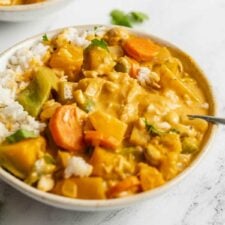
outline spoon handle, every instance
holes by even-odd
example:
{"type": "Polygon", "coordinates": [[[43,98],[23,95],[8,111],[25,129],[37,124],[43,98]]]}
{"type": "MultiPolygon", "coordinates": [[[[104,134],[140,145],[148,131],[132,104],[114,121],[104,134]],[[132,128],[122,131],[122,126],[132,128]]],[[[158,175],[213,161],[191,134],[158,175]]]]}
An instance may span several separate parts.
{"type": "Polygon", "coordinates": [[[197,118],[202,119],[215,124],[225,124],[225,118],[220,118],[212,116],[204,115],[189,115],[187,116],[191,119],[193,119],[197,118]]]}

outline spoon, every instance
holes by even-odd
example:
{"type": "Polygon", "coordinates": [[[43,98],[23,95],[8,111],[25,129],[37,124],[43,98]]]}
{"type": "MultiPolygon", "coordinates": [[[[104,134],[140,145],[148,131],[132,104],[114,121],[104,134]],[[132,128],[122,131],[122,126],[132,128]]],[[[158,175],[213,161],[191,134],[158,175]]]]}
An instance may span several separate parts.
{"type": "Polygon", "coordinates": [[[204,115],[187,115],[190,119],[194,119],[197,118],[202,119],[215,124],[225,124],[225,118],[221,118],[212,116],[204,115]]]}

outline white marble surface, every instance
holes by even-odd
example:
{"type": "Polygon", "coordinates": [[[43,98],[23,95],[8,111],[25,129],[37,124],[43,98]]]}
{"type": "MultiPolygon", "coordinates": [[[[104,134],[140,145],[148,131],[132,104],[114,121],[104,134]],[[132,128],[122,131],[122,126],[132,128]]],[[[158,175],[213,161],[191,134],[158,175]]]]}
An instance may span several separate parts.
{"type": "MultiPolygon", "coordinates": [[[[63,10],[56,16],[35,22],[13,24],[9,23],[0,23],[0,51],[2,51],[15,43],[32,35],[38,33],[59,27],[70,25],[94,23],[109,23],[108,13],[114,8],[119,8],[125,10],[138,10],[147,12],[150,16],[150,20],[138,29],[143,29],[170,41],[176,44],[191,54],[198,62],[206,72],[215,89],[219,104],[219,114],[225,116],[225,28],[224,24],[225,18],[225,0],[130,0],[129,2],[124,0],[76,0],[71,5],[63,10]]],[[[110,212],[84,213],[67,211],[46,206],[27,197],[1,182],[0,183],[0,225],[74,225],[72,224],[88,225],[92,224],[99,225],[120,225],[124,224],[135,225],[149,224],[154,225],[221,225],[225,223],[225,128],[220,127],[218,134],[210,151],[199,166],[193,173],[182,182],[164,195],[152,200],[131,207],[116,211],[110,212]]]]}

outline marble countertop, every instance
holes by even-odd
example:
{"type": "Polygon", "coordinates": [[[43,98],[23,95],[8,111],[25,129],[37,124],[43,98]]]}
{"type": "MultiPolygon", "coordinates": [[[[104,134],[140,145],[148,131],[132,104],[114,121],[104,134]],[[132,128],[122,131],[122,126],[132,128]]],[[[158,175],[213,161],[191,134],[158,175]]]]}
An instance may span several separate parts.
{"type": "MultiPolygon", "coordinates": [[[[0,23],[0,52],[14,44],[34,34],[69,25],[96,23],[109,23],[109,12],[115,8],[126,10],[137,10],[147,12],[150,16],[150,20],[137,28],[144,30],[161,37],[179,46],[193,56],[205,71],[211,81],[217,97],[219,105],[218,115],[225,116],[225,23],[225,0],[132,0],[128,1],[120,0],[75,0],[72,4],[61,11],[55,16],[34,22],[18,23],[0,23]]],[[[163,195],[156,198],[134,206],[115,211],[85,213],[68,211],[47,206],[36,201],[22,194],[0,181],[0,225],[85,225],[93,224],[98,225],[120,225],[124,224],[135,225],[149,224],[154,225],[221,225],[225,223],[225,128],[220,127],[215,140],[208,154],[192,174],[171,190],[163,195]]]]}

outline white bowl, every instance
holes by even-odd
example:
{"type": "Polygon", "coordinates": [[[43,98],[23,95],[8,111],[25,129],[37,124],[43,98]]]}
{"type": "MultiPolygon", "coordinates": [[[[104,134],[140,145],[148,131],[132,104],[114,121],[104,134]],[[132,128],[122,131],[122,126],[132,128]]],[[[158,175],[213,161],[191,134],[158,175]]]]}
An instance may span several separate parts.
{"type": "Polygon", "coordinates": [[[44,17],[52,14],[55,13],[64,7],[70,2],[73,0],[46,0],[46,1],[38,3],[9,6],[0,6],[0,21],[8,21],[15,22],[24,21],[39,20],[44,17]]]}
{"type": "MultiPolygon", "coordinates": [[[[124,198],[105,200],[89,200],[73,199],[43,192],[26,184],[9,173],[0,167],[0,178],[13,187],[25,194],[39,201],[55,207],[73,210],[84,211],[93,211],[115,209],[122,208],[140,201],[151,199],[169,190],[190,173],[200,162],[200,161],[209,149],[209,145],[212,141],[216,130],[216,126],[210,125],[205,137],[204,143],[200,152],[188,168],[186,169],[172,180],[159,187],[152,190],[124,198]]],[[[132,30],[128,29],[138,35],[151,38],[153,40],[158,43],[168,47],[172,53],[181,59],[185,69],[193,75],[205,93],[210,106],[210,114],[215,116],[216,110],[216,101],[210,84],[206,77],[202,71],[193,60],[193,59],[173,45],[159,38],[142,32],[132,30]]],[[[8,60],[15,52],[17,50],[23,47],[28,47],[30,46],[42,38],[43,34],[40,34],[17,44],[4,52],[0,56],[0,69],[4,68],[8,60]]],[[[85,30],[97,25],[88,25],[86,26],[75,26],[79,30],[85,30]]],[[[62,29],[57,30],[46,33],[49,37],[56,34],[62,29]]],[[[114,26],[105,26],[109,28],[114,26]]]]}

